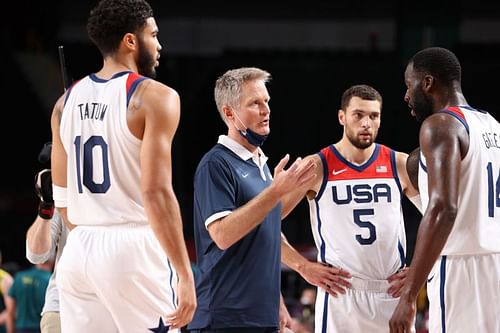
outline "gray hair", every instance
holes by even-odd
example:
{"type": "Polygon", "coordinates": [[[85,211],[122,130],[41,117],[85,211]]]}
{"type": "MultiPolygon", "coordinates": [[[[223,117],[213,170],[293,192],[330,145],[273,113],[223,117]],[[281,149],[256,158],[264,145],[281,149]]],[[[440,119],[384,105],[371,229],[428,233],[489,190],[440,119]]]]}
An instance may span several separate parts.
{"type": "Polygon", "coordinates": [[[241,68],[229,70],[217,79],[214,91],[214,95],[217,108],[224,122],[226,121],[223,111],[223,107],[225,104],[234,108],[239,108],[240,104],[241,92],[243,84],[249,81],[257,80],[261,80],[265,83],[269,82],[272,76],[267,71],[253,67],[245,67],[241,68]]]}

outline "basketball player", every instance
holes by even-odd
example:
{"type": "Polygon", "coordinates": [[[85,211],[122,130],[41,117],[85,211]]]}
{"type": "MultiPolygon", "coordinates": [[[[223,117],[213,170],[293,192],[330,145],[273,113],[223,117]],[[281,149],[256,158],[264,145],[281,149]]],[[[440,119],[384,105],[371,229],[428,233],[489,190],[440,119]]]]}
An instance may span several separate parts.
{"type": "Polygon", "coordinates": [[[417,293],[427,278],[427,291],[430,305],[429,314],[429,332],[500,332],[500,161],[500,124],[487,112],[469,106],[462,92],[461,83],[461,66],[456,56],[448,49],[432,47],[419,51],[410,59],[405,72],[405,81],[407,88],[405,99],[417,121],[422,122],[419,137],[421,153],[418,182],[425,213],[419,227],[413,260],[400,300],[390,324],[392,333],[407,331],[412,317],[415,313],[417,293]]]}
{"type": "MultiPolygon", "coordinates": [[[[334,270],[336,275],[326,274],[319,280],[311,282],[319,287],[315,307],[315,333],[350,332],[389,332],[388,322],[397,303],[400,289],[405,277],[406,237],[401,202],[403,194],[419,205],[418,193],[412,186],[406,170],[407,154],[395,151],[383,145],[375,143],[381,119],[382,97],[373,87],[366,85],[356,85],[349,88],[343,93],[338,118],[344,129],[342,138],[336,143],[324,148],[318,153],[304,158],[316,161],[316,172],[321,175],[291,195],[307,196],[310,208],[311,227],[318,252],[318,262],[334,270]]],[[[283,262],[302,275],[307,281],[311,280],[305,260],[283,249],[283,262]]]]}
{"type": "Polygon", "coordinates": [[[150,6],[145,0],[102,0],[90,13],[87,25],[88,34],[103,55],[103,67],[73,84],[55,105],[52,116],[52,169],[54,202],[71,230],[58,266],[57,284],[60,291],[61,328],[63,332],[165,332],[177,332],[191,320],[196,306],[194,280],[183,236],[179,205],[172,187],[171,146],[180,118],[179,96],[176,91],[153,79],[160,54],[161,47],[158,40],[158,28],[150,6]]]}

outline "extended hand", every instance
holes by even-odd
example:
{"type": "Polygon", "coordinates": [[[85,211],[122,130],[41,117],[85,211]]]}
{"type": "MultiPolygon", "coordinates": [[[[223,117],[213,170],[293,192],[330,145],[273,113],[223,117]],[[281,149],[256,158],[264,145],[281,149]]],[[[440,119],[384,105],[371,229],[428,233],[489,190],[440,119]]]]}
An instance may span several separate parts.
{"type": "Polygon", "coordinates": [[[289,160],[289,154],[282,158],[274,170],[273,185],[277,189],[279,189],[280,194],[283,195],[310,181],[317,176],[315,172],[315,163],[313,159],[307,159],[303,160],[299,156],[295,161],[287,170],[284,169],[289,160]]]}

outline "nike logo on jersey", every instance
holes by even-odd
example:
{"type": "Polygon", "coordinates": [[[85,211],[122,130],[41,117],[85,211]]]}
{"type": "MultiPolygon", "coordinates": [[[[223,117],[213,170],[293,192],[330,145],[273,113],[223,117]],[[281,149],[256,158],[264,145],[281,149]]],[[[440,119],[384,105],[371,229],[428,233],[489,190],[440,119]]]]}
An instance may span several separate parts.
{"type": "Polygon", "coordinates": [[[340,170],[336,171],[338,170],[333,170],[332,173],[334,176],[337,175],[338,175],[348,170],[346,169],[348,168],[345,168],[340,170]]]}
{"type": "Polygon", "coordinates": [[[433,276],[427,279],[427,282],[430,283],[434,277],[434,274],[433,276]]]}
{"type": "Polygon", "coordinates": [[[249,173],[246,173],[242,174],[242,177],[245,178],[249,175],[249,173]]]}

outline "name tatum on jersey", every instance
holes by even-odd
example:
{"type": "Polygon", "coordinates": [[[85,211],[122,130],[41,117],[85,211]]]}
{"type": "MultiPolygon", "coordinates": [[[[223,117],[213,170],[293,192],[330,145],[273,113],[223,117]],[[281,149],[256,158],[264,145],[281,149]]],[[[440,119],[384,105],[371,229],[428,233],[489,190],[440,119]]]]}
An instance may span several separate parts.
{"type": "Polygon", "coordinates": [[[105,115],[108,108],[108,105],[103,103],[93,102],[91,103],[86,103],[78,104],[77,106],[80,114],[81,120],[98,120],[103,121],[103,119],[105,115]]]}

